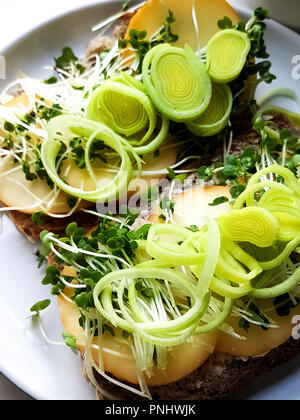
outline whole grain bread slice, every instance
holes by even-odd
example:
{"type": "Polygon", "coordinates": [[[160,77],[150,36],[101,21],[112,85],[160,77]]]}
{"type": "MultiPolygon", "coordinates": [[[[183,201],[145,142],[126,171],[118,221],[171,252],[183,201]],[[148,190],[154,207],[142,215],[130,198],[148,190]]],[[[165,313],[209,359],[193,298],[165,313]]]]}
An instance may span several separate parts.
{"type": "MultiPolygon", "coordinates": [[[[287,362],[300,354],[300,340],[295,340],[291,337],[287,342],[262,357],[239,358],[227,354],[216,352],[199,368],[181,380],[164,386],[148,388],[154,401],[157,400],[219,400],[224,398],[246,386],[256,378],[273,369],[287,362]]],[[[116,386],[104,379],[94,370],[95,377],[102,388],[109,394],[113,395],[117,399],[126,400],[139,399],[136,395],[116,386]]],[[[97,390],[97,399],[102,400],[107,399],[97,390]]],[[[84,371],[84,376],[88,379],[86,375],[84,371]]]]}
{"type": "MultiPolygon", "coordinates": [[[[277,367],[286,363],[300,354],[300,339],[297,340],[291,337],[288,341],[264,355],[259,357],[238,357],[220,352],[214,352],[206,361],[203,365],[179,381],[171,383],[167,385],[156,387],[150,387],[149,390],[154,401],[163,400],[219,400],[228,397],[234,392],[239,390],[247,385],[260,376],[272,370],[277,367]]],[[[142,398],[131,392],[119,387],[105,379],[94,369],[93,372],[99,387],[103,392],[96,390],[96,396],[98,400],[141,400],[142,398]]],[[[49,265],[55,264],[61,272],[65,266],[55,263],[53,253],[49,257],[49,265]]],[[[83,364],[82,373],[87,382],[91,383],[83,364]]],[[[80,353],[80,355],[84,363],[84,353],[80,353]]],[[[133,385],[125,382],[123,384],[133,387],[133,385]]]]}
{"type": "Polygon", "coordinates": [[[47,230],[55,234],[63,234],[66,228],[69,224],[73,222],[77,222],[78,226],[82,227],[87,231],[98,225],[98,217],[81,211],[75,212],[72,216],[58,219],[48,216],[44,216],[44,220],[42,224],[38,225],[37,223],[32,221],[31,215],[22,213],[18,211],[9,211],[8,214],[9,217],[13,222],[19,231],[27,237],[30,241],[34,241],[40,238],[40,234],[43,230],[47,230]]]}

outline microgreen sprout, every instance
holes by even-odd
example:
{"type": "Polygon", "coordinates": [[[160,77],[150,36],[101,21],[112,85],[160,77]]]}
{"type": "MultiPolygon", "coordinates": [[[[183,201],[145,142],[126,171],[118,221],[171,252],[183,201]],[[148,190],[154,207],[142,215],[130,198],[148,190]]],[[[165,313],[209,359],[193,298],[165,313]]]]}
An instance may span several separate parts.
{"type": "Polygon", "coordinates": [[[67,70],[70,66],[72,64],[76,64],[76,69],[80,72],[78,73],[83,74],[85,70],[85,67],[80,64],[78,59],[75,55],[73,51],[70,47],[64,47],[62,53],[61,57],[55,58],[55,64],[57,68],[63,70],[67,70]]]}
{"type": "Polygon", "coordinates": [[[38,224],[39,227],[43,226],[45,219],[45,214],[42,212],[36,212],[32,215],[31,219],[33,223],[34,222],[38,224]]]}
{"type": "Polygon", "coordinates": [[[46,263],[47,259],[45,256],[41,255],[40,251],[38,249],[34,254],[36,258],[38,266],[38,270],[39,269],[46,263]]]}
{"type": "MultiPolygon", "coordinates": [[[[199,178],[206,182],[213,179],[215,183],[221,185],[230,184],[231,187],[230,191],[233,199],[235,199],[245,190],[245,186],[253,173],[255,173],[261,161],[261,155],[252,147],[246,147],[242,153],[238,156],[231,154],[227,156],[225,165],[217,161],[215,164],[214,168],[203,166],[198,169],[199,178]]],[[[216,204],[221,204],[226,198],[222,197],[216,200],[216,204]]]]}
{"type": "Polygon", "coordinates": [[[43,311],[49,307],[51,303],[52,302],[48,299],[46,300],[40,301],[33,305],[30,309],[30,311],[34,313],[37,316],[39,316],[41,311],[43,311]]]}
{"type": "Polygon", "coordinates": [[[119,39],[118,44],[120,49],[124,49],[128,48],[136,53],[139,59],[139,65],[138,72],[140,72],[142,68],[142,64],[145,57],[148,52],[154,47],[160,44],[167,43],[176,43],[180,37],[177,35],[172,33],[171,26],[175,21],[174,15],[170,9],[168,15],[162,27],[158,33],[149,40],[148,39],[147,35],[149,35],[145,30],[139,31],[135,29],[131,29],[129,33],[129,39],[119,39]]]}
{"type": "Polygon", "coordinates": [[[125,12],[129,9],[131,1],[132,0],[125,0],[123,3],[121,11],[124,12],[125,12]]]}
{"type": "Polygon", "coordinates": [[[222,196],[221,197],[217,197],[212,203],[209,203],[209,206],[213,206],[211,207],[217,206],[221,204],[225,203],[229,201],[228,197],[222,196]]]}
{"type": "Polygon", "coordinates": [[[175,171],[171,168],[167,168],[168,172],[168,175],[169,179],[178,181],[183,184],[185,179],[186,179],[187,175],[186,174],[182,174],[176,175],[175,171]]]}
{"type": "Polygon", "coordinates": [[[62,336],[64,340],[66,345],[71,348],[74,353],[77,354],[76,343],[76,337],[68,333],[64,332],[63,331],[62,336]]]}

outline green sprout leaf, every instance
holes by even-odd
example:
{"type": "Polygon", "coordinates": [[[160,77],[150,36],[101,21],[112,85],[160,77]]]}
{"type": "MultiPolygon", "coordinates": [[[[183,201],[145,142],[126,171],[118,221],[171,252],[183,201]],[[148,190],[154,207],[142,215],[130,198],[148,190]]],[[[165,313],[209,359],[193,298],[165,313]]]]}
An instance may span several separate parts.
{"type": "Polygon", "coordinates": [[[172,180],[178,181],[182,183],[183,185],[185,178],[186,180],[187,175],[185,174],[176,175],[175,171],[171,168],[167,168],[169,178],[172,180]]]}
{"type": "Polygon", "coordinates": [[[199,228],[195,225],[190,225],[192,226],[188,227],[189,230],[193,232],[194,232],[194,233],[199,231],[199,228]]]}
{"type": "Polygon", "coordinates": [[[295,155],[290,159],[289,164],[289,169],[293,170],[300,166],[300,155],[298,154],[295,155]]]}
{"type": "Polygon", "coordinates": [[[25,175],[27,181],[33,181],[37,179],[38,177],[36,173],[32,172],[31,173],[31,168],[28,162],[24,160],[22,162],[22,168],[25,175]]]}
{"type": "Polygon", "coordinates": [[[235,184],[237,185],[232,186],[230,190],[230,193],[233,199],[239,198],[238,197],[243,191],[245,191],[246,187],[244,185],[240,184],[235,184]]]}
{"type": "Polygon", "coordinates": [[[30,311],[36,313],[36,315],[39,315],[41,311],[45,310],[46,309],[50,306],[51,302],[48,298],[47,300],[45,300],[38,302],[30,308],[30,311]]]}
{"type": "Polygon", "coordinates": [[[58,80],[56,77],[53,76],[48,79],[43,82],[46,84],[56,84],[58,80]]]}
{"type": "Polygon", "coordinates": [[[213,171],[209,167],[203,166],[198,169],[198,174],[201,180],[208,181],[212,179],[213,175],[213,171]]]}
{"type": "Polygon", "coordinates": [[[269,19],[269,11],[265,9],[261,8],[263,7],[259,7],[254,10],[254,15],[258,20],[262,20],[269,19]]]}
{"type": "Polygon", "coordinates": [[[85,309],[94,308],[95,306],[93,298],[93,293],[91,292],[83,292],[81,293],[75,297],[75,303],[76,303],[78,307],[85,309]]]}
{"type": "Polygon", "coordinates": [[[69,196],[66,200],[68,205],[71,208],[69,209],[73,209],[76,205],[77,203],[77,199],[74,197],[69,196]]]}
{"type": "Polygon", "coordinates": [[[48,231],[44,230],[45,231],[42,231],[40,235],[40,239],[42,243],[40,250],[40,254],[45,257],[49,256],[49,255],[51,251],[51,239],[50,235],[48,231]]]}
{"type": "Polygon", "coordinates": [[[122,6],[122,7],[121,11],[124,12],[125,12],[129,9],[131,1],[132,0],[125,0],[122,6]]]}
{"type": "Polygon", "coordinates": [[[35,251],[37,252],[33,254],[35,255],[38,265],[38,269],[39,269],[46,263],[47,259],[45,256],[41,255],[40,251],[38,250],[39,251],[35,251]]]}
{"type": "Polygon", "coordinates": [[[71,237],[74,235],[78,228],[78,224],[76,222],[72,222],[74,223],[69,224],[66,229],[66,234],[71,237]]]}
{"type": "Polygon", "coordinates": [[[55,61],[56,67],[61,69],[65,69],[69,67],[71,63],[74,63],[78,61],[78,59],[75,55],[73,51],[70,47],[67,47],[63,48],[63,49],[61,57],[55,58],[55,61]]]}
{"type": "Polygon", "coordinates": [[[219,20],[218,23],[218,27],[222,30],[228,29],[232,29],[233,28],[233,24],[230,18],[229,18],[225,16],[223,20],[219,20]]]}
{"type": "Polygon", "coordinates": [[[179,37],[178,35],[172,33],[171,26],[171,24],[175,22],[175,19],[173,14],[171,10],[169,10],[169,14],[165,21],[164,26],[160,33],[161,36],[164,41],[168,43],[174,43],[178,41],[179,37]]]}
{"type": "Polygon", "coordinates": [[[223,196],[216,198],[213,202],[208,205],[213,207],[224,203],[229,202],[229,201],[228,197],[223,196]]]}
{"type": "Polygon", "coordinates": [[[76,346],[76,337],[68,333],[64,332],[63,331],[62,336],[64,340],[66,345],[72,349],[75,353],[77,353],[76,346]]]}
{"type": "Polygon", "coordinates": [[[55,104],[51,107],[44,107],[42,111],[40,117],[48,122],[49,121],[53,118],[58,117],[56,116],[62,115],[62,111],[63,111],[62,107],[58,104],[55,104]]]}
{"type": "Polygon", "coordinates": [[[174,213],[176,203],[173,201],[168,198],[170,197],[164,196],[160,202],[160,206],[161,210],[170,212],[174,213]]]}
{"type": "Polygon", "coordinates": [[[281,130],[280,134],[280,138],[282,142],[287,144],[288,146],[292,146],[298,143],[298,137],[294,135],[293,136],[289,130],[285,128],[286,129],[281,130]]]}
{"type": "Polygon", "coordinates": [[[11,133],[15,131],[15,126],[11,123],[6,121],[4,124],[4,129],[9,132],[11,133]]]}
{"type": "Polygon", "coordinates": [[[37,223],[39,227],[43,226],[43,225],[45,221],[45,213],[41,212],[36,212],[32,215],[31,219],[33,223],[34,222],[37,223]]]}

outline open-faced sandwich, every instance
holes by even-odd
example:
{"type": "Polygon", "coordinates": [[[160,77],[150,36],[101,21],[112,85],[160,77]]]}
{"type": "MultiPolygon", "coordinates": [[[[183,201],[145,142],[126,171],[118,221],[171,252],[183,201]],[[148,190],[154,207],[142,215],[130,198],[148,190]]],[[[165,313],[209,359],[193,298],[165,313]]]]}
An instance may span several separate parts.
{"type": "MultiPolygon", "coordinates": [[[[31,239],[41,238],[42,245],[37,254],[40,266],[48,264],[43,284],[52,286],[52,294],[58,296],[65,342],[82,357],[86,379],[96,388],[98,399],[220,399],[257,377],[300,353],[298,324],[300,312],[300,209],[299,154],[300,116],[287,110],[255,102],[255,90],[260,82],[271,83],[274,79],[264,41],[266,11],[259,7],[247,23],[223,0],[150,0],[138,9],[128,10],[128,1],[117,16],[114,39],[102,34],[89,45],[86,59],[79,60],[68,46],[53,67],[54,74],[45,82],[22,76],[3,93],[0,109],[1,167],[0,200],[19,229],[31,239]]],[[[47,299],[30,308],[38,316],[51,302],[47,299]]]]}

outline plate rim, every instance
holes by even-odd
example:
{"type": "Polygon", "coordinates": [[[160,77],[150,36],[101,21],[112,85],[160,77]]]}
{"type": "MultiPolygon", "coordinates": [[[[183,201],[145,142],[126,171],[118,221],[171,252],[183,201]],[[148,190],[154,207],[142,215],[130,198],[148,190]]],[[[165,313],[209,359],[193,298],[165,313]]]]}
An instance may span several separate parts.
{"type": "MultiPolygon", "coordinates": [[[[56,21],[70,15],[78,13],[81,11],[90,9],[94,7],[101,7],[101,4],[108,3],[115,3],[119,0],[89,0],[88,4],[76,6],[69,10],[57,14],[39,24],[33,26],[22,34],[17,37],[13,41],[8,43],[0,49],[0,54],[4,55],[34,33],[38,31],[45,26],[50,25],[56,21]]],[[[31,386],[29,382],[23,381],[21,377],[16,375],[6,366],[2,364],[0,359],[0,373],[2,374],[22,391],[30,397],[36,400],[51,400],[48,396],[40,392],[35,387],[31,386]]],[[[295,41],[300,41],[300,36],[297,32],[274,20],[270,19],[268,21],[268,27],[272,27],[275,31],[284,31],[289,37],[293,37],[295,41]]],[[[251,8],[236,6],[238,7],[232,7],[241,15],[251,16],[252,12],[251,8]]],[[[91,30],[91,40],[93,35],[91,30]]],[[[96,37],[97,32],[95,32],[96,37]]]]}
{"type": "MultiPolygon", "coordinates": [[[[86,10],[97,6],[101,6],[101,4],[117,3],[120,0],[88,0],[85,5],[79,5],[75,6],[70,9],[56,14],[45,20],[41,23],[32,26],[21,34],[19,35],[10,42],[4,45],[0,50],[0,54],[4,55],[8,51],[14,48],[24,39],[30,36],[35,32],[48,25],[66,16],[70,15],[75,14],[83,10],[86,10]]],[[[91,31],[92,35],[94,33],[91,31]]]]}

